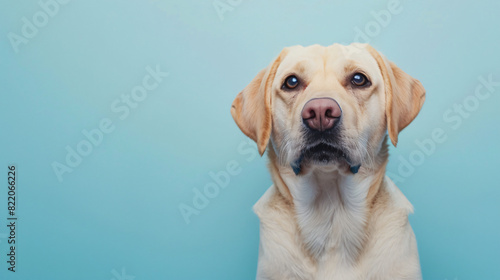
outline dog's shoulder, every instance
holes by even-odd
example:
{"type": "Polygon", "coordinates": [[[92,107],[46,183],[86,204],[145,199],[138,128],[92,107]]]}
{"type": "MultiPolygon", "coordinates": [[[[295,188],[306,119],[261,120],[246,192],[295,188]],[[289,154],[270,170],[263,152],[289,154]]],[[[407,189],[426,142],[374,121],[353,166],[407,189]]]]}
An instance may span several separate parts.
{"type": "Polygon", "coordinates": [[[254,213],[261,219],[274,213],[279,212],[289,212],[291,209],[291,204],[285,200],[285,198],[280,194],[275,185],[271,185],[260,199],[254,204],[253,209],[254,213]]]}
{"type": "Polygon", "coordinates": [[[270,206],[269,205],[270,201],[272,200],[274,196],[276,191],[274,185],[270,186],[272,187],[269,187],[262,197],[254,204],[253,209],[254,213],[260,218],[266,211],[266,208],[270,206]]]}
{"type": "Polygon", "coordinates": [[[314,261],[302,245],[299,238],[300,233],[297,227],[292,204],[286,200],[284,196],[280,193],[276,186],[272,185],[264,194],[253,207],[254,211],[260,219],[260,243],[257,279],[312,279],[315,268],[314,261]]]}
{"type": "Polygon", "coordinates": [[[369,222],[371,229],[375,228],[384,229],[391,225],[397,226],[398,225],[403,225],[408,223],[408,215],[413,213],[413,207],[406,197],[388,176],[386,175],[378,192],[375,196],[371,204],[369,211],[369,222]]]}
{"type": "Polygon", "coordinates": [[[414,210],[413,206],[406,197],[390,178],[387,176],[385,176],[385,182],[384,187],[389,197],[390,203],[393,208],[394,209],[399,210],[404,212],[408,215],[414,212],[414,210]]]}
{"type": "Polygon", "coordinates": [[[372,209],[369,221],[368,231],[370,237],[365,245],[361,263],[366,275],[379,275],[379,279],[421,279],[417,246],[415,236],[408,220],[408,215],[413,212],[413,207],[409,201],[390,179],[386,176],[372,209]],[[406,278],[402,277],[404,274],[406,278]]]}

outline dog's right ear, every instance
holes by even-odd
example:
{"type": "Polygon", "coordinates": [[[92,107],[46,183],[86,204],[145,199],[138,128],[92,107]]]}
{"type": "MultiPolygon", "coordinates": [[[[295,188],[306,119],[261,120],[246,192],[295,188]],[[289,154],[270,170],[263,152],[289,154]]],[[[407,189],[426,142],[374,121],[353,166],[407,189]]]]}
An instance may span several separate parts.
{"type": "Polygon", "coordinates": [[[255,78],[251,81],[249,85],[240,92],[232,103],[231,112],[233,118],[242,132],[257,143],[258,149],[261,156],[264,154],[272,131],[272,91],[272,84],[274,80],[277,69],[287,52],[285,48],[280,54],[268,67],[260,71],[255,78]]]}

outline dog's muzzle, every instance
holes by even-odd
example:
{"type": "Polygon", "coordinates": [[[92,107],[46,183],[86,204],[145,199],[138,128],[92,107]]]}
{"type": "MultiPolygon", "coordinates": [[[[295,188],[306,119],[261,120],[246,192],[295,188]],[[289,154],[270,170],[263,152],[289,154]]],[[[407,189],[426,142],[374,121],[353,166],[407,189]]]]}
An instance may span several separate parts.
{"type": "MultiPolygon", "coordinates": [[[[301,114],[304,125],[307,130],[306,132],[313,142],[319,139],[316,138],[337,138],[335,127],[339,124],[342,114],[341,108],[337,101],[331,98],[315,98],[308,101],[303,108],[301,114]]],[[[305,159],[312,159],[321,162],[327,162],[332,159],[339,158],[343,158],[348,161],[349,161],[347,157],[343,151],[338,149],[333,146],[322,143],[310,147],[303,151],[299,158],[290,165],[297,176],[301,171],[303,163],[305,159]]],[[[350,166],[350,170],[354,175],[358,172],[360,165],[350,166]]]]}

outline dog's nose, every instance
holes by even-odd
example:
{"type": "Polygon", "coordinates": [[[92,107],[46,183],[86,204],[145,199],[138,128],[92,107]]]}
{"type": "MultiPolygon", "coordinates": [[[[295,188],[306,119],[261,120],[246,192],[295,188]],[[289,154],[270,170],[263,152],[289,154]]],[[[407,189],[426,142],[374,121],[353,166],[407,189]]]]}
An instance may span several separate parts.
{"type": "Polygon", "coordinates": [[[311,129],[320,131],[324,131],[329,129],[333,127],[340,117],[342,112],[340,107],[337,102],[333,99],[329,98],[316,98],[308,101],[305,105],[302,111],[302,118],[305,125],[311,129]]]}

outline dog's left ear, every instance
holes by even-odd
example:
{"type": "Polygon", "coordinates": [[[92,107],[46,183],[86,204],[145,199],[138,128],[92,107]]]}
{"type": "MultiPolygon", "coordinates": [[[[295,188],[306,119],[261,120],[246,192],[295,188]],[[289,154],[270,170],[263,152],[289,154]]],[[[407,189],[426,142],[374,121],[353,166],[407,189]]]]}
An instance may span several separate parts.
{"type": "Polygon", "coordinates": [[[383,76],[385,87],[386,110],[387,127],[389,136],[394,146],[396,146],[398,141],[398,135],[405,127],[409,125],[418,114],[422,107],[425,99],[425,90],[420,82],[404,72],[393,63],[388,60],[371,46],[367,45],[368,50],[376,60],[383,76]]]}
{"type": "Polygon", "coordinates": [[[272,126],[272,84],[274,80],[277,69],[287,52],[286,48],[280,54],[268,67],[260,71],[247,87],[240,92],[232,103],[231,112],[233,118],[242,132],[257,143],[258,149],[261,156],[264,154],[271,134],[272,126]]]}

